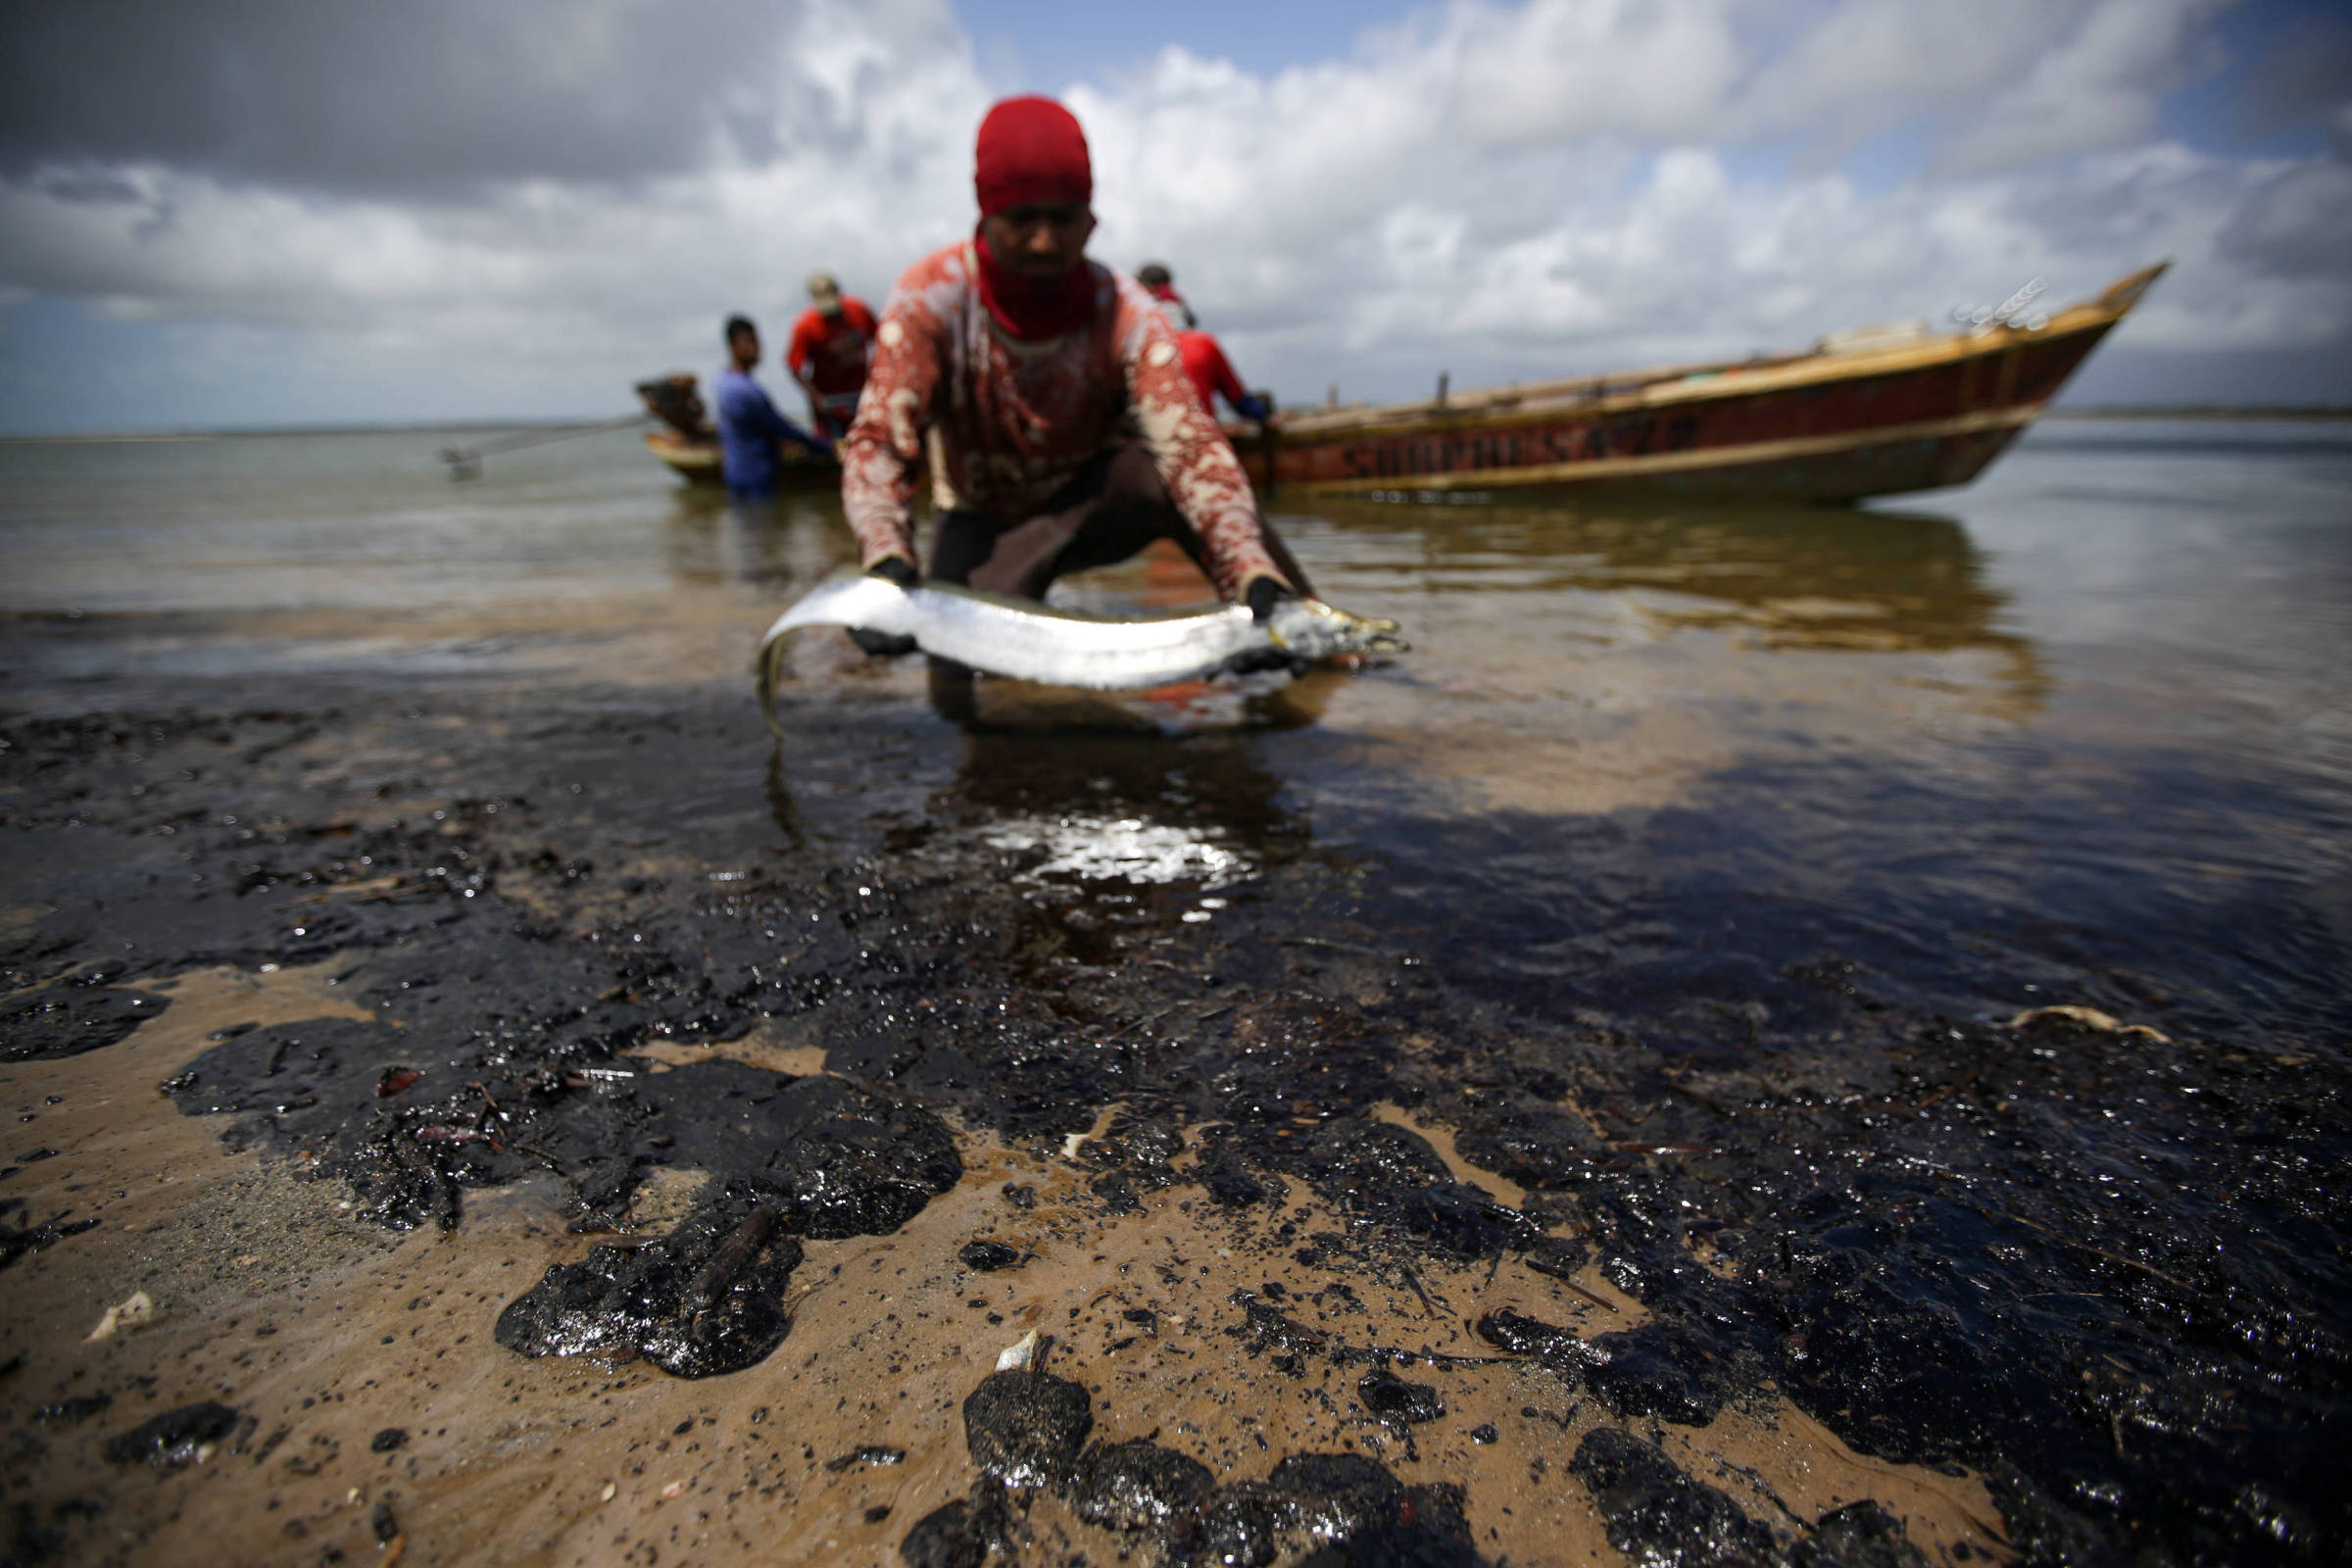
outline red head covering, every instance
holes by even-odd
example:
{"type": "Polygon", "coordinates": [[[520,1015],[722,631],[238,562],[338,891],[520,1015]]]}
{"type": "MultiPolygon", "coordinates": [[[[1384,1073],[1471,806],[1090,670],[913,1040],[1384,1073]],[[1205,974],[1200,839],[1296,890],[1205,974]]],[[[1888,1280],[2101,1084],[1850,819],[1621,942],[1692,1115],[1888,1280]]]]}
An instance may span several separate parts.
{"type": "MultiPolygon", "coordinates": [[[[984,118],[976,141],[975,190],[984,217],[1026,205],[1087,204],[1092,198],[1091,163],[1083,131],[1074,116],[1054,100],[1031,95],[999,102],[984,118]]],[[[999,325],[1015,337],[1038,341],[1077,330],[1094,318],[1096,289],[1091,267],[1082,259],[1063,276],[1039,278],[1018,274],[999,263],[982,231],[975,239],[980,299],[999,325]]]]}
{"type": "Polygon", "coordinates": [[[1089,203],[1092,195],[1091,161],[1084,133],[1076,118],[1056,101],[1041,96],[1023,96],[1001,101],[990,110],[978,130],[974,188],[984,217],[1028,204],[1089,203]]]}

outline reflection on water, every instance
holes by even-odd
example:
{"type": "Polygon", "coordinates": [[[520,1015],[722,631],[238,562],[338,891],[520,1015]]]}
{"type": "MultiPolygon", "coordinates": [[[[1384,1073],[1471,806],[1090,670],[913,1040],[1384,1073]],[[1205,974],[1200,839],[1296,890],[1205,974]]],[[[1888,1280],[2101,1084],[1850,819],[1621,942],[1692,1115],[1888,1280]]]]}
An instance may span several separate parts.
{"type": "Polygon", "coordinates": [[[1217,842],[1250,858],[1261,858],[1278,840],[1303,836],[1304,824],[1282,802],[1285,780],[1269,767],[1246,734],[1228,732],[1177,737],[1154,734],[1082,731],[1007,732],[982,730],[965,734],[961,761],[936,801],[938,817],[994,831],[998,823],[1081,818],[1103,821],[1137,820],[1177,829],[1200,843],[1217,842]]]}
{"type": "Polygon", "coordinates": [[[1408,539],[1416,557],[1408,569],[1430,586],[1485,594],[1577,589],[1596,593],[1647,592],[1651,613],[1670,625],[1756,628],[1765,647],[1846,649],[1865,652],[1996,648],[2031,665],[2032,648],[1996,625],[2007,597],[1988,582],[1984,559],[1960,521],[1925,512],[1823,507],[1658,506],[1578,501],[1549,506],[1524,504],[1401,506],[1348,502],[1319,509],[1318,516],[1350,535],[1408,539]]]}
{"type": "MultiPolygon", "coordinates": [[[[1344,878],[1355,874],[1348,857],[1315,852],[1310,824],[1288,793],[1293,782],[1267,765],[1249,730],[1168,733],[1156,729],[1066,725],[1051,728],[968,728],[956,733],[954,760],[911,808],[883,806],[883,847],[912,863],[995,864],[999,875],[1026,885],[1054,934],[1050,944],[1093,963],[1111,962],[1127,937],[1155,943],[1169,929],[1208,925],[1239,897],[1310,858],[1344,878]]],[[[768,772],[768,808],[786,842],[797,849],[833,840],[833,832],[812,826],[812,814],[837,820],[832,808],[846,776],[852,789],[881,782],[837,744],[824,744],[823,715],[794,711],[768,772]]]]}
{"type": "MultiPolygon", "coordinates": [[[[2341,1008],[2352,927],[2352,735],[2339,693],[2352,658],[2352,458],[2340,440],[2283,442],[2233,429],[2068,429],[2030,436],[1982,482],[1924,507],[1878,510],[1653,505],[1592,497],[1428,505],[1319,501],[1280,524],[1333,602],[1402,620],[1416,651],[1366,674],[1211,683],[1114,697],[982,681],[964,709],[934,711],[922,661],[870,662],[819,634],[796,652],[770,803],[783,840],[850,847],[900,832],[956,833],[1048,885],[1130,890],[1171,922],[1208,898],[1251,899],[1293,865],[1345,860],[1384,892],[1364,915],[1542,1004],[1658,1013],[1696,996],[1801,1018],[1785,971],[1829,954],[1905,981],[1923,1004],[1989,1009],[2059,990],[2127,1015],[2173,1007],[2183,1030],[2221,1034],[2254,1019],[2299,1028],[2341,1008]]],[[[677,485],[626,432],[511,455],[466,486],[447,480],[433,431],[104,447],[0,446],[0,630],[16,704],[126,676],[370,679],[397,699],[453,675],[492,673],[520,702],[631,686],[723,709],[753,748],[746,661],[776,608],[854,557],[837,505],[802,496],[747,508],[677,485]]],[[[1207,597],[1193,568],[1161,551],[1056,590],[1092,609],[1178,605],[1207,597]]]]}
{"type": "Polygon", "coordinates": [[[810,583],[856,562],[856,549],[836,505],[803,496],[736,499],[713,487],[681,487],[671,496],[662,534],[668,568],[675,583],[699,585],[729,583],[786,585],[810,583]]]}
{"type": "MultiPolygon", "coordinates": [[[[1205,922],[1228,904],[1223,894],[1298,858],[1313,845],[1309,823],[1286,794],[1291,782],[1266,764],[1250,728],[1162,728],[1106,697],[1093,705],[1055,704],[1040,689],[1015,686],[1006,704],[1023,723],[972,723],[953,732],[953,760],[906,822],[884,835],[894,852],[952,851],[951,861],[977,846],[995,853],[1010,878],[1063,892],[1116,923],[1205,922]],[[1042,699],[1034,710],[1019,708],[1027,695],[1042,699]]],[[[870,767],[850,759],[822,704],[785,711],[786,738],[770,759],[766,784],[770,813],[788,844],[806,846],[834,836],[812,824],[841,792],[878,783],[870,767]]]]}
{"type": "Polygon", "coordinates": [[[1348,678],[1346,672],[1319,668],[1298,677],[1276,674],[1179,682],[1142,692],[1110,693],[1044,686],[1018,680],[977,679],[958,669],[934,667],[927,672],[928,698],[935,712],[947,721],[971,730],[1040,735],[1060,731],[1174,735],[1222,730],[1286,730],[1315,725],[1348,678]]]}
{"type": "Polygon", "coordinates": [[[1154,884],[1193,882],[1206,888],[1225,888],[1254,873],[1255,863],[1247,853],[1221,844],[1215,829],[1151,822],[1139,817],[1110,817],[1072,811],[1053,818],[1007,818],[994,825],[982,838],[994,848],[1042,854],[1042,858],[1029,858],[1021,874],[1025,879],[1047,880],[1061,876],[1097,881],[1111,880],[1154,884]]]}

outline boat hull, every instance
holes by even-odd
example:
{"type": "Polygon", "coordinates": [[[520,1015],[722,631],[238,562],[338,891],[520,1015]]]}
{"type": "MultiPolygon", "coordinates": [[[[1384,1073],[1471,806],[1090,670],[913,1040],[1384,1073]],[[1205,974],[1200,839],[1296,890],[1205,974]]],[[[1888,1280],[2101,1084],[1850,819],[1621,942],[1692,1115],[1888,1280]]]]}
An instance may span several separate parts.
{"type": "Polygon", "coordinates": [[[1983,470],[2034,417],[2162,270],[2154,268],[2122,280],[2093,304],[2076,307],[2040,327],[1996,327],[1861,353],[1814,355],[1467,395],[1455,402],[1311,414],[1235,442],[1253,482],[1276,493],[1374,493],[1594,486],[1837,502],[1965,484],[1983,470]]]}
{"type": "MultiPolygon", "coordinates": [[[[723,487],[724,480],[720,448],[716,441],[692,440],[667,430],[656,430],[644,436],[648,449],[682,479],[695,486],[723,487]]],[[[778,466],[778,491],[797,493],[838,489],[841,469],[834,460],[788,448],[778,466]]]]}
{"type": "Polygon", "coordinates": [[[668,431],[648,432],[644,439],[649,450],[675,473],[692,485],[723,486],[719,447],[716,443],[692,441],[668,431]]]}

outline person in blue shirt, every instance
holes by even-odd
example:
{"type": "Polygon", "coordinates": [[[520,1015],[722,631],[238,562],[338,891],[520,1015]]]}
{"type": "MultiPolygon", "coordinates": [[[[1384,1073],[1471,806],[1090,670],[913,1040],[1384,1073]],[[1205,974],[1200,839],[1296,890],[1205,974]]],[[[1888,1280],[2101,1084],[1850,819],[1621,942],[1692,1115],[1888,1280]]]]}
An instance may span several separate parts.
{"type": "Polygon", "coordinates": [[[715,379],[715,405],[722,445],[722,472],[730,494],[744,499],[773,495],[778,480],[779,443],[788,441],[830,456],[832,445],[783,416],[752,375],[760,356],[760,342],[754,322],[737,315],[725,322],[725,337],[731,366],[715,379]]]}

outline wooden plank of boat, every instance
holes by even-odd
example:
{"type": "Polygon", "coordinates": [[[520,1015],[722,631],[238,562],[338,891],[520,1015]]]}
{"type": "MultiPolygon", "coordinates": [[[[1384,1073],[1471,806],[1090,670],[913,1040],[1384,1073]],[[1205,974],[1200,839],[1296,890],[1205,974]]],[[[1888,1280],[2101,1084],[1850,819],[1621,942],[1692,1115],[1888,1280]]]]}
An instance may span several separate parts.
{"type": "Polygon", "coordinates": [[[700,485],[717,485],[722,483],[720,451],[715,441],[704,442],[691,440],[671,430],[654,430],[644,436],[648,450],[689,483],[700,485]]]}
{"type": "MultiPolygon", "coordinates": [[[[644,439],[650,451],[690,484],[715,486],[724,484],[721,451],[715,426],[710,422],[698,391],[696,378],[691,372],[678,372],[638,383],[635,388],[648,413],[661,419],[665,427],[649,432],[644,439]]],[[[808,492],[839,487],[840,469],[837,460],[788,444],[781,450],[777,488],[791,492],[808,492]]]]}
{"type": "Polygon", "coordinates": [[[2101,338],[2130,312],[2165,269],[2163,263],[2120,279],[2099,297],[2033,325],[2002,321],[1942,336],[1854,340],[1813,352],[1504,387],[1387,408],[1353,408],[1284,416],[1275,433],[1236,436],[1245,466],[1260,487],[1339,494],[1600,484],[1835,502],[1961,484],[1976,476],[2035,417],[2101,338]]]}
{"type": "MultiPolygon", "coordinates": [[[[724,484],[720,447],[716,440],[695,440],[665,429],[648,432],[644,439],[649,450],[689,484],[715,486],[724,484]]],[[[783,452],[778,470],[778,490],[797,492],[815,492],[839,487],[840,469],[837,461],[789,447],[783,452]]]]}

